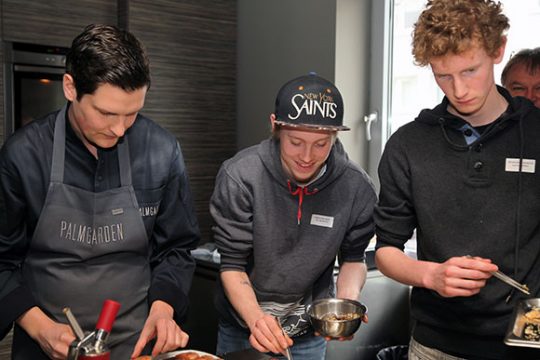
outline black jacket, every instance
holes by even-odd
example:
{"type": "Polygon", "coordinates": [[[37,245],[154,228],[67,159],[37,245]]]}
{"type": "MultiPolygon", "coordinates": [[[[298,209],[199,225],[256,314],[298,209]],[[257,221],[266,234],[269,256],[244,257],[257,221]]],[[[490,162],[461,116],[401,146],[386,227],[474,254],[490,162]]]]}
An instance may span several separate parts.
{"type": "MultiPolygon", "coordinates": [[[[150,243],[150,260],[152,275],[148,298],[149,303],[159,299],[169,303],[175,310],[175,318],[178,322],[187,312],[188,294],[195,266],[190,250],[196,247],[199,240],[199,232],[189,184],[181,150],[174,136],[146,117],[139,114],[134,124],[126,133],[129,138],[129,143],[133,185],[150,243]]],[[[13,322],[23,313],[36,304],[31,293],[19,276],[32,235],[43,206],[49,184],[54,129],[56,112],[33,122],[18,131],[5,142],[0,155],[0,336],[5,335],[13,322]]],[[[99,192],[120,186],[117,149],[98,149],[98,160],[93,157],[73,131],[66,120],[66,136],[65,183],[90,191],[99,192]]],[[[88,284],[90,289],[98,284],[88,284]]],[[[66,301],[78,301],[82,299],[73,299],[66,301]]]]}
{"type": "MultiPolygon", "coordinates": [[[[392,246],[403,249],[405,242],[417,231],[418,259],[441,263],[454,256],[473,255],[491,259],[500,269],[522,283],[528,284],[534,297],[540,295],[540,198],[540,111],[527,99],[510,97],[506,90],[498,88],[509,103],[507,111],[482,131],[481,137],[468,146],[465,141],[463,126],[465,121],[447,112],[447,99],[434,109],[422,111],[416,120],[400,128],[388,141],[379,168],[381,190],[378,204],[375,211],[377,247],[392,246]],[[508,163],[521,159],[528,164],[536,160],[536,169],[518,172],[508,163]]],[[[443,298],[435,292],[424,288],[412,288],[412,312],[416,325],[413,335],[421,344],[468,358],[509,358],[504,351],[510,350],[503,342],[513,307],[523,295],[515,292],[508,304],[505,300],[513,289],[493,277],[478,295],[470,297],[443,298]]]]}

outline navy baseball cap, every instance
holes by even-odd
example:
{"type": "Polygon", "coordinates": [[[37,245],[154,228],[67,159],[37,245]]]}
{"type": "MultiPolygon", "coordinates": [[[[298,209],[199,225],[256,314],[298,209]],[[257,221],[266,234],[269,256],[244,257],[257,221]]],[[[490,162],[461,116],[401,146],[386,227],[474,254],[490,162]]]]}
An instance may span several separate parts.
{"type": "Polygon", "coordinates": [[[343,125],[343,101],[340,93],[336,87],[329,81],[311,72],[309,75],[301,76],[294,79],[282,86],[277,95],[275,105],[275,113],[276,119],[275,123],[281,125],[333,131],[348,130],[351,129],[343,125]]]}

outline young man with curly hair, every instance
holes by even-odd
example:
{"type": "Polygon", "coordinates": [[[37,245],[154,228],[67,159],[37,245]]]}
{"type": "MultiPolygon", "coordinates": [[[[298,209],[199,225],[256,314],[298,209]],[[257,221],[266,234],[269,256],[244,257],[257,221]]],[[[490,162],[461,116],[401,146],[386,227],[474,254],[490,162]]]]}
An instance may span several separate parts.
{"type": "Polygon", "coordinates": [[[509,91],[512,96],[522,96],[527,98],[533,102],[535,106],[540,107],[540,47],[530,49],[522,49],[510,58],[503,70],[501,76],[501,84],[509,91]]]}
{"type": "Polygon", "coordinates": [[[540,157],[540,111],[524,98],[514,98],[503,88],[496,86],[494,78],[494,65],[500,63],[503,57],[509,23],[499,3],[491,0],[430,0],[415,25],[413,39],[413,54],[418,65],[431,67],[435,80],[446,96],[434,109],[423,109],[414,121],[402,127],[389,139],[379,166],[380,196],[375,212],[377,243],[376,259],[379,269],[389,277],[412,286],[411,311],[414,323],[409,351],[409,359],[523,359],[540,358],[538,351],[504,345],[504,338],[517,302],[526,297],[491,275],[499,269],[529,287],[532,296],[539,297],[540,279],[540,182],[535,164],[540,157]],[[403,251],[405,244],[412,236],[415,229],[417,236],[417,259],[409,258],[403,251]]]}

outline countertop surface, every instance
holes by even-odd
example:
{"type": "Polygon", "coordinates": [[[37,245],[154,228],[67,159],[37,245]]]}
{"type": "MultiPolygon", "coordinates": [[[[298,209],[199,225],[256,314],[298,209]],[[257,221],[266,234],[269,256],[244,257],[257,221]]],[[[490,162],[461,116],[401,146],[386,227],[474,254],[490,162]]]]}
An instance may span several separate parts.
{"type": "MultiPolygon", "coordinates": [[[[219,271],[220,265],[220,258],[215,249],[212,243],[205,244],[194,252],[192,254],[196,260],[198,268],[201,268],[209,270],[219,271]]],[[[368,248],[366,251],[366,263],[368,270],[373,270],[377,269],[375,263],[374,256],[375,258],[375,252],[374,248],[368,248]]],[[[338,265],[336,261],[336,270],[338,269],[338,265]]]]}
{"type": "Polygon", "coordinates": [[[267,360],[276,359],[272,357],[263,353],[261,353],[253,349],[247,349],[249,350],[244,350],[236,352],[226,354],[222,357],[226,360],[267,360]]]}

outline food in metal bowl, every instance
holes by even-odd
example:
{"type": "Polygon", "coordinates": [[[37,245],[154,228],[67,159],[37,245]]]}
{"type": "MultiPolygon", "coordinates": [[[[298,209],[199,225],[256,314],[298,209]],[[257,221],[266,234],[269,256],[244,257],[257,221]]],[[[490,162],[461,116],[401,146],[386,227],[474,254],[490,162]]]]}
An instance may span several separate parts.
{"type": "Polygon", "coordinates": [[[336,338],[352,336],[358,329],[361,323],[363,315],[367,313],[367,307],[357,301],[342,299],[329,298],[329,299],[318,299],[306,308],[314,330],[323,336],[327,337],[336,338]]]}
{"type": "Polygon", "coordinates": [[[361,315],[357,313],[353,313],[339,314],[330,313],[323,316],[322,320],[329,321],[349,320],[353,320],[361,317],[361,315]]]}

